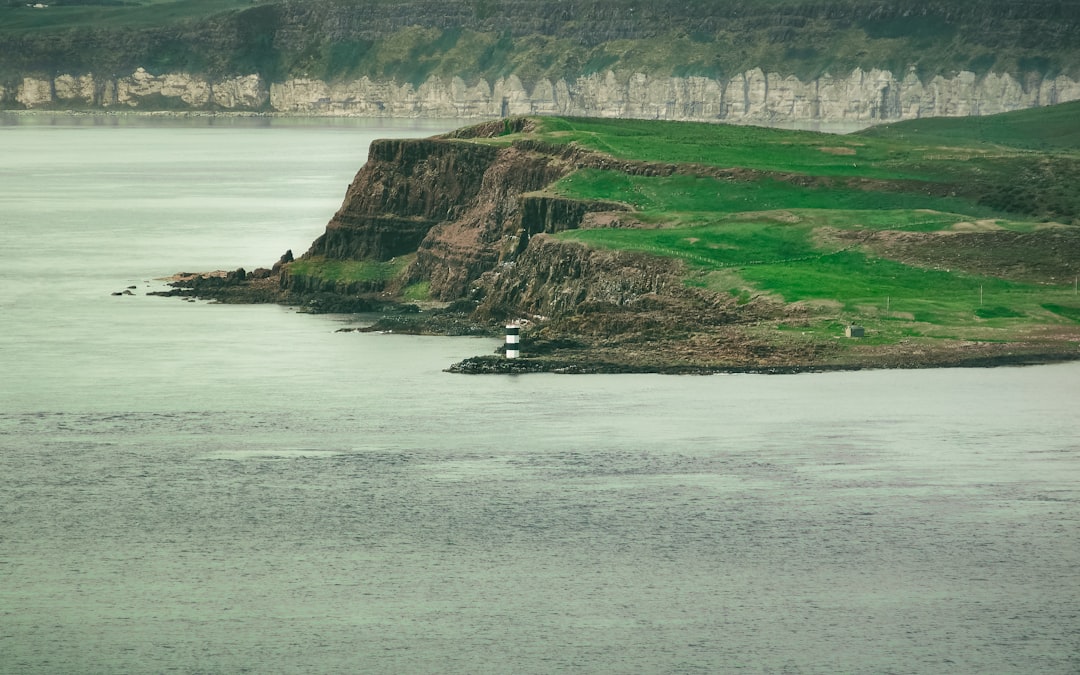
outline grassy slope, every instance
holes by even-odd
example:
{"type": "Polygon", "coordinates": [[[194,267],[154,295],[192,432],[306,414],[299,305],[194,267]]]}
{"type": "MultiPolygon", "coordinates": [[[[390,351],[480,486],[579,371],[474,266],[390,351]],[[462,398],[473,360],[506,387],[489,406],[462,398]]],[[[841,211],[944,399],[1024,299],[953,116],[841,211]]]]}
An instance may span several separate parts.
{"type": "Polygon", "coordinates": [[[899,0],[887,3],[847,0],[819,3],[812,0],[688,0],[678,3],[642,3],[631,0],[580,0],[574,3],[526,0],[323,0],[301,3],[249,0],[55,0],[45,11],[28,8],[23,0],[0,0],[0,54],[7,45],[18,48],[0,62],[0,74],[25,68],[59,69],[71,72],[143,65],[149,68],[218,68],[228,75],[257,71],[265,74],[342,79],[366,76],[419,82],[431,75],[494,79],[514,73],[530,84],[542,77],[555,79],[608,70],[683,76],[728,77],[755,67],[809,79],[827,72],[844,75],[856,67],[888,69],[899,74],[913,66],[923,78],[957,71],[1062,74],[1080,77],[1080,3],[1075,0],[899,0]],[[251,21],[230,16],[263,5],[267,15],[254,18],[259,30],[245,31],[251,21]]]}
{"type": "Polygon", "coordinates": [[[947,267],[860,245],[863,237],[892,232],[956,234],[936,239],[934,246],[964,248],[970,240],[962,230],[975,229],[991,233],[1029,233],[1030,255],[1038,261],[1050,235],[1080,231],[1080,208],[1073,207],[1059,225],[1047,226],[1040,209],[1004,208],[985,197],[1034,166],[1061,183],[1019,185],[1031,203],[1057,191],[1074,193],[1080,134],[1080,103],[981,119],[920,121],[844,136],[744,127],[626,121],[544,119],[537,135],[552,143],[577,143],[621,158],[727,167],[750,167],[761,171],[738,181],[698,175],[641,178],[611,171],[581,170],[551,187],[553,192],[569,197],[610,199],[631,205],[655,229],[578,230],[559,235],[597,246],[638,250],[685,260],[688,284],[747,297],[759,293],[831,308],[820,316],[817,330],[833,331],[837,320],[857,319],[871,327],[876,339],[889,341],[916,335],[994,340],[1040,325],[1075,326],[1080,309],[1073,283],[1080,261],[1038,268],[1020,279],[993,271],[1008,268],[1017,252],[1004,245],[966,253],[959,267],[947,267]],[[780,180],[791,172],[827,178],[818,181],[780,180]],[[861,176],[875,178],[871,188],[845,181],[861,176]]]}
{"type": "Polygon", "coordinates": [[[902,139],[910,135],[917,143],[953,146],[959,142],[967,146],[1001,146],[1025,150],[1053,152],[1080,152],[1080,106],[1074,103],[1016,112],[1006,115],[998,115],[975,118],[932,118],[908,121],[866,129],[856,135],[868,139],[902,139]]]}
{"type": "Polygon", "coordinates": [[[48,9],[36,9],[28,7],[26,2],[12,3],[5,6],[0,4],[0,15],[3,19],[0,29],[0,33],[17,34],[47,34],[65,31],[74,28],[115,29],[125,29],[168,26],[177,22],[203,19],[224,12],[246,9],[266,2],[253,2],[249,0],[143,0],[133,3],[56,5],[54,1],[48,9]]]}
{"type": "Polygon", "coordinates": [[[290,273],[295,276],[309,276],[344,285],[360,282],[387,281],[401,273],[413,261],[413,256],[403,256],[389,261],[328,260],[324,258],[307,258],[295,261],[289,265],[290,273]]]}

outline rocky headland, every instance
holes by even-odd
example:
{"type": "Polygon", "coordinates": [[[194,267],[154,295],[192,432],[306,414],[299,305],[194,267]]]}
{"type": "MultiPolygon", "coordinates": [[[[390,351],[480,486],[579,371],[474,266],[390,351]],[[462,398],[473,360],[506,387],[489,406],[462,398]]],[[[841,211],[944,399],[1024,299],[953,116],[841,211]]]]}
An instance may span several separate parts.
{"type": "MultiPolygon", "coordinates": [[[[687,259],[590,246],[558,235],[572,230],[657,228],[663,225],[644,221],[633,205],[617,200],[570,198],[549,188],[574,172],[593,171],[650,179],[691,176],[735,184],[764,180],[806,188],[905,191],[946,196],[959,188],[912,181],[816,178],[799,173],[625,159],[575,144],[556,144],[533,132],[539,123],[534,117],[491,121],[435,138],[376,141],[325,231],[300,258],[288,253],[271,268],[175,278],[171,295],[196,296],[226,302],[279,302],[318,312],[381,312],[382,318],[369,329],[394,332],[500,336],[508,320],[522,325],[525,358],[477,357],[452,367],[457,372],[665,372],[669,373],[786,372],[872,367],[911,367],[1035,363],[1080,357],[1080,337],[1073,325],[1041,325],[1011,333],[1009,339],[899,337],[861,341],[843,340],[843,327],[850,315],[833,302],[790,302],[772,293],[720,290],[689,282],[687,259]]],[[[1035,251],[1028,273],[1043,278],[1065,278],[1080,249],[1076,228],[1068,227],[1046,237],[993,231],[970,232],[981,250],[1008,256],[1021,244],[1035,251]],[[1041,257],[1040,246],[1055,253],[1041,257]]],[[[828,234],[836,251],[860,250],[903,257],[908,264],[937,268],[941,261],[918,258],[942,254],[962,237],[956,233],[894,236],[859,231],[828,234]]],[[[974,271],[988,260],[976,260],[948,259],[974,271]]]]}

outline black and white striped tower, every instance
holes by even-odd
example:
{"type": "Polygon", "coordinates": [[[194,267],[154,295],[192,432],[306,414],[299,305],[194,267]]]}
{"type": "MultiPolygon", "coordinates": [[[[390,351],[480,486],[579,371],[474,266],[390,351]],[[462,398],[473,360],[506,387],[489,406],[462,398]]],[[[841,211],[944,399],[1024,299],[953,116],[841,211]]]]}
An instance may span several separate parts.
{"type": "Polygon", "coordinates": [[[506,324],[506,331],[505,356],[507,359],[513,358],[518,358],[520,355],[520,326],[516,324],[506,324]]]}

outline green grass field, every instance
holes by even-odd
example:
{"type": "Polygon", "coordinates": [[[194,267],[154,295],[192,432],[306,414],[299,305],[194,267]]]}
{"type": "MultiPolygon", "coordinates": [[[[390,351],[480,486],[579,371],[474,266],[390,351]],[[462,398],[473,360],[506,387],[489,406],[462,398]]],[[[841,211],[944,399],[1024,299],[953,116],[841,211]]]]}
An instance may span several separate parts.
{"type": "Polygon", "coordinates": [[[961,198],[932,196],[917,192],[890,192],[874,191],[839,185],[808,187],[767,177],[751,181],[729,181],[706,177],[679,175],[664,177],[630,176],[619,172],[587,170],[579,172],[557,184],[554,189],[565,196],[587,199],[604,199],[623,202],[642,212],[642,218],[668,220],[672,217],[707,217],[711,215],[782,209],[827,209],[845,211],[864,211],[876,216],[881,211],[924,209],[959,214],[972,218],[1005,217],[1005,213],[961,198]]]}
{"type": "Polygon", "coordinates": [[[332,282],[343,284],[358,282],[388,281],[402,272],[413,260],[414,256],[402,256],[390,261],[333,260],[315,257],[296,260],[289,265],[290,274],[296,276],[313,277],[332,282]]]}
{"type": "Polygon", "coordinates": [[[879,140],[902,139],[909,136],[921,143],[953,146],[957,144],[1006,147],[1023,150],[1080,152],[1080,125],[1076,122],[1080,110],[1075,103],[1062,105],[1019,111],[1005,115],[959,118],[933,118],[914,120],[868,128],[855,135],[861,138],[879,140]]]}
{"type": "Polygon", "coordinates": [[[1073,290],[1080,263],[1057,263],[1021,280],[987,271],[1007,267],[1014,249],[985,245],[949,267],[861,246],[859,236],[875,234],[933,235],[944,256],[949,246],[966,247],[965,231],[1024,233],[1037,261],[1045,232],[1048,260],[1054,257],[1049,235],[1080,227],[1077,181],[1080,156],[1080,103],[1050,108],[979,119],[918,121],[845,136],[735,126],[573,119],[541,119],[538,136],[554,144],[573,143],[624,159],[697,165],[670,176],[636,176],[610,170],[580,169],[548,188],[562,197],[622,202],[648,227],[637,229],[589,229],[564,232],[557,236],[598,247],[639,251],[686,262],[686,284],[735,295],[744,303],[756,295],[804,303],[871,325],[883,340],[911,335],[990,338],[998,332],[1038,324],[1072,325],[1080,315],[1080,299],[1073,290]],[[707,167],[755,169],[729,178],[711,177],[707,167]],[[849,233],[844,238],[828,235],[837,230],[849,233]],[[1043,222],[1054,218],[1059,224],[1049,228],[1043,222]]]}
{"type": "Polygon", "coordinates": [[[700,164],[719,167],[742,167],[762,170],[799,172],[827,176],[864,176],[893,179],[918,178],[902,167],[909,153],[899,154],[889,142],[867,141],[846,136],[748,126],[721,125],[705,123],[664,123],[642,120],[607,120],[584,118],[544,118],[538,136],[552,143],[573,143],[620,158],[661,162],[700,164]]]}
{"type": "Polygon", "coordinates": [[[846,315],[889,315],[910,314],[914,320],[961,325],[972,324],[984,319],[1029,320],[1033,318],[1051,319],[1042,304],[1056,302],[1067,308],[1057,314],[1068,317],[1068,307],[1080,304],[1069,282],[1050,285],[1023,283],[953,270],[928,269],[868,255],[854,249],[825,249],[813,244],[814,225],[760,221],[732,221],[712,225],[649,230],[599,229],[569,231],[558,236],[600,247],[631,250],[680,259],[688,264],[687,284],[738,295],[746,287],[756,293],[766,293],[787,302],[820,301],[835,302],[846,315]],[[990,312],[988,305],[1009,310],[990,312]]]}
{"type": "MultiPolygon", "coordinates": [[[[855,134],[839,135],[748,126],[581,118],[537,118],[538,129],[528,135],[555,144],[574,144],[624,159],[798,174],[839,180],[861,178],[896,184],[887,190],[947,194],[970,200],[980,197],[986,188],[1020,187],[1040,197],[1061,193],[1074,194],[1080,169],[1080,101],[1050,107],[985,117],[916,120],[871,128],[855,134]]],[[[498,140],[505,143],[514,140],[512,135],[498,140]]],[[[1076,219],[1080,211],[1063,214],[1076,219]]]]}
{"type": "Polygon", "coordinates": [[[20,33],[37,34],[79,28],[93,28],[99,30],[117,28],[137,28],[166,26],[175,22],[201,19],[224,12],[247,9],[267,2],[254,2],[250,0],[139,0],[126,2],[114,1],[67,3],[44,2],[50,6],[44,9],[35,9],[26,5],[35,3],[19,2],[0,6],[0,31],[7,33],[20,33]]]}

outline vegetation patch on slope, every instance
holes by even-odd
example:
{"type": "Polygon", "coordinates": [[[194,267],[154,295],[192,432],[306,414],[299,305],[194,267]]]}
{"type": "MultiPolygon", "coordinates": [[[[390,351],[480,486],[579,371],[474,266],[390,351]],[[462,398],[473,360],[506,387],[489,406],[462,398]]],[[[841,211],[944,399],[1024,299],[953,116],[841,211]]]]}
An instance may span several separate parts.
{"type": "Polygon", "coordinates": [[[327,283],[346,285],[371,282],[385,282],[397,277],[408,265],[415,256],[402,256],[389,261],[351,260],[341,260],[316,257],[304,258],[291,262],[288,269],[291,276],[316,279],[327,283]]]}
{"type": "Polygon", "coordinates": [[[935,0],[871,3],[862,0],[723,2],[703,0],[675,3],[645,3],[622,0],[581,0],[577,2],[396,0],[323,0],[303,3],[250,0],[55,0],[38,9],[23,0],[0,1],[0,76],[24,73],[29,69],[106,72],[116,66],[241,75],[257,72],[265,76],[307,77],[336,80],[366,76],[418,83],[430,75],[493,80],[513,74],[530,84],[541,78],[566,79],[608,70],[664,76],[730,77],[756,67],[809,80],[824,75],[879,68],[901,74],[913,67],[921,79],[966,70],[979,75],[994,72],[1080,75],[1080,14],[1072,0],[989,0],[977,3],[935,0]]]}

